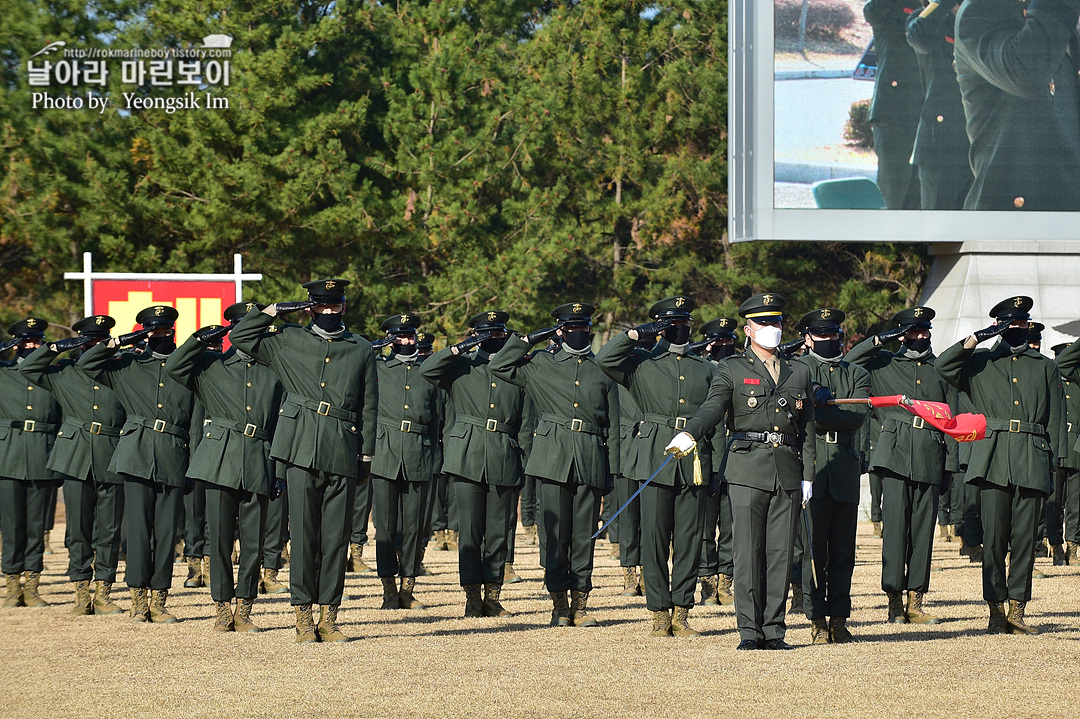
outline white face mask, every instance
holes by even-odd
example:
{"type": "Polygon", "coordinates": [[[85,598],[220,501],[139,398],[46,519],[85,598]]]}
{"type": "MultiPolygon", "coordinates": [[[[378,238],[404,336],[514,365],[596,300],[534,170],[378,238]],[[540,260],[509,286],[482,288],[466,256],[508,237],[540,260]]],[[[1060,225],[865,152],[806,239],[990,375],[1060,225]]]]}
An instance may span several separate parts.
{"type": "Polygon", "coordinates": [[[779,326],[765,325],[755,330],[753,339],[762,347],[768,349],[775,349],[781,342],[782,330],[779,326]]]}

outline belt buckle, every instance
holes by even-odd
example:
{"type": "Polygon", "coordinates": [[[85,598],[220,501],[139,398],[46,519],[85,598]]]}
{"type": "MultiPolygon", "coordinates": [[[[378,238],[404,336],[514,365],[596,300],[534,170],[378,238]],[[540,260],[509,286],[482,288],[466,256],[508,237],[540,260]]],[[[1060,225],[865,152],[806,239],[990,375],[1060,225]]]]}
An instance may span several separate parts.
{"type": "Polygon", "coordinates": [[[320,401],[316,410],[317,414],[324,416],[328,416],[331,406],[329,402],[324,401],[320,401]]]}
{"type": "Polygon", "coordinates": [[[571,422],[571,431],[580,432],[582,431],[583,424],[583,420],[577,418],[573,418],[571,422]]]}
{"type": "Polygon", "coordinates": [[[925,422],[922,417],[914,417],[913,419],[912,426],[915,428],[920,429],[924,428],[925,422]]]}
{"type": "Polygon", "coordinates": [[[824,436],[824,440],[826,444],[838,444],[838,436],[836,431],[827,431],[824,436]]]}
{"type": "Polygon", "coordinates": [[[498,430],[498,421],[495,419],[487,419],[486,422],[485,429],[488,431],[494,432],[498,430]]]}
{"type": "Polygon", "coordinates": [[[1073,423],[1071,422],[1067,422],[1067,431],[1070,433],[1074,432],[1073,431],[1073,423]]]}
{"type": "Polygon", "coordinates": [[[93,421],[95,422],[91,422],[89,433],[93,435],[96,435],[100,434],[103,424],[100,422],[93,421]]]}
{"type": "Polygon", "coordinates": [[[163,420],[159,419],[155,419],[153,425],[152,430],[161,433],[165,432],[166,422],[163,420]]]}
{"type": "Polygon", "coordinates": [[[1019,433],[1020,431],[1021,420],[1015,419],[1010,419],[1009,424],[1009,433],[1019,433]]]}
{"type": "Polygon", "coordinates": [[[258,429],[256,425],[247,422],[243,432],[244,436],[250,437],[254,437],[255,433],[258,429]]]}
{"type": "Polygon", "coordinates": [[[684,429],[687,423],[687,418],[683,417],[675,417],[675,429],[684,429]]]}
{"type": "Polygon", "coordinates": [[[36,420],[24,420],[23,425],[23,431],[26,432],[31,432],[31,433],[36,431],[36,420]]]}
{"type": "Polygon", "coordinates": [[[773,444],[774,447],[777,447],[782,441],[782,435],[777,432],[766,432],[766,441],[773,444]]]}
{"type": "Polygon", "coordinates": [[[402,420],[400,426],[400,432],[411,432],[411,428],[412,422],[409,420],[402,420]]]}

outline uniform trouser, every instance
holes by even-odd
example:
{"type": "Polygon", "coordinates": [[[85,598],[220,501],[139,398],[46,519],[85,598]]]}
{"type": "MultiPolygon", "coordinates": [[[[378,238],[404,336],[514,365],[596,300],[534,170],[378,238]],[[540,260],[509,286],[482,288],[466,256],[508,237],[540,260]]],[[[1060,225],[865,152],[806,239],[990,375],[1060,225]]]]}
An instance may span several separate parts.
{"type": "Polygon", "coordinates": [[[172,582],[173,553],[178,530],[179,511],[183,503],[183,488],[164,485],[147,479],[125,476],[124,487],[124,522],[127,528],[127,548],[125,582],[131,588],[170,589],[172,582]]]}
{"type": "MultiPolygon", "coordinates": [[[[613,493],[602,497],[599,518],[601,525],[606,524],[611,520],[614,513],[618,508],[613,493]]],[[[622,515],[618,515],[605,529],[605,536],[609,542],[618,543],[619,539],[619,526],[622,515]]]]}
{"type": "Polygon", "coordinates": [[[874,121],[871,125],[878,162],[876,181],[888,208],[896,210],[919,209],[921,196],[918,173],[910,161],[917,128],[917,119],[910,123],[904,124],[874,121]]]}
{"type": "Polygon", "coordinates": [[[700,577],[714,576],[718,574],[731,575],[733,571],[732,547],[731,512],[729,489],[727,482],[721,482],[719,494],[715,497],[707,497],[705,514],[702,557],[699,573],[700,577]]]}
{"type": "Polygon", "coordinates": [[[485,481],[477,482],[456,475],[451,482],[456,494],[459,524],[459,579],[462,586],[485,583],[502,584],[508,549],[507,541],[508,518],[512,512],[517,494],[516,487],[489,484],[485,481]]]}
{"type": "Polygon", "coordinates": [[[55,488],[54,480],[22,480],[0,477],[0,533],[3,537],[2,570],[4,574],[15,574],[27,571],[39,572],[43,570],[44,528],[50,490],[55,488]]]}
{"type": "Polygon", "coordinates": [[[1054,475],[1053,494],[1047,498],[1045,515],[1046,529],[1046,537],[1052,546],[1062,545],[1066,541],[1076,543],[1080,538],[1078,523],[1080,519],[1080,471],[1069,468],[1059,468],[1054,475]]]}
{"type": "Polygon", "coordinates": [[[58,487],[54,482],[51,488],[50,488],[44,523],[44,531],[49,532],[54,529],[58,495],[58,487]]]}
{"type": "Polygon", "coordinates": [[[735,610],[740,638],[757,641],[783,638],[786,634],[785,607],[799,512],[797,498],[798,490],[789,491],[778,487],[770,492],[732,483],[729,487],[732,511],[735,610]]]}
{"type": "Polygon", "coordinates": [[[284,566],[283,551],[289,536],[288,529],[289,515],[288,492],[283,492],[277,499],[269,500],[268,504],[263,544],[263,556],[262,561],[263,567],[273,570],[279,570],[284,566]]]}
{"type": "Polygon", "coordinates": [[[99,483],[91,477],[83,481],[67,479],[63,486],[65,503],[69,556],[68,576],[71,582],[97,580],[112,583],[116,581],[120,544],[120,529],[124,508],[123,483],[99,483]]]}
{"type": "Polygon", "coordinates": [[[255,599],[257,595],[269,497],[240,489],[205,483],[207,530],[207,547],[210,560],[211,597],[216,602],[230,601],[234,598],[255,599]],[[235,587],[233,581],[233,565],[232,561],[233,539],[238,524],[239,528],[240,551],[235,587]]]}
{"type": "Polygon", "coordinates": [[[823,497],[812,497],[806,508],[811,535],[805,542],[803,565],[804,614],[810,619],[827,617],[846,618],[851,615],[851,584],[855,564],[858,503],[838,502],[826,492],[823,497]]]}
{"type": "Polygon", "coordinates": [[[882,478],[880,474],[876,472],[869,472],[870,499],[870,516],[872,522],[882,522],[882,478]]]}
{"type": "Polygon", "coordinates": [[[1002,602],[1008,599],[1025,602],[1031,600],[1032,575],[1034,564],[1037,526],[1045,494],[1040,490],[1013,485],[1001,486],[980,481],[978,485],[981,498],[983,526],[983,596],[986,601],[1002,602]],[[1010,558],[1006,572],[1006,555],[1010,558]]]}
{"type": "Polygon", "coordinates": [[[521,522],[522,526],[534,526],[537,522],[537,517],[540,507],[538,496],[538,481],[536,477],[530,475],[526,477],[524,486],[521,492],[520,507],[521,522]]]}
{"type": "Polygon", "coordinates": [[[793,544],[793,549],[790,575],[789,580],[792,585],[801,587],[803,584],[803,566],[805,551],[805,530],[800,519],[799,525],[797,528],[793,544]]]}
{"type": "MultiPolygon", "coordinates": [[[[634,567],[642,565],[641,549],[642,543],[641,510],[641,501],[640,496],[634,499],[619,516],[619,527],[617,536],[620,546],[620,565],[624,567],[634,567]]],[[[615,480],[615,490],[613,494],[617,497],[618,507],[624,505],[640,486],[640,482],[618,475],[615,480]]]]}
{"type": "MultiPolygon", "coordinates": [[[[963,153],[955,162],[942,162],[917,166],[920,197],[920,210],[963,210],[965,199],[974,179],[967,160],[967,154],[963,153]]],[[[947,152],[942,159],[946,160],[951,156],[947,152]]]]}
{"type": "Polygon", "coordinates": [[[641,508],[643,570],[647,608],[651,611],[670,609],[674,606],[693,607],[701,554],[707,485],[696,486],[688,484],[677,470],[674,486],[663,486],[652,483],[647,485],[639,496],[641,508]],[[668,545],[674,546],[670,578],[668,570],[668,545]]]}
{"type": "Polygon", "coordinates": [[[943,526],[951,525],[962,528],[963,523],[964,501],[964,483],[961,475],[956,475],[953,480],[948,492],[939,492],[938,525],[943,526]]]}
{"type": "Polygon", "coordinates": [[[183,523],[184,557],[201,557],[209,555],[207,544],[206,483],[200,480],[194,480],[194,489],[184,496],[183,503],[184,518],[183,523]]]}
{"type": "Polygon", "coordinates": [[[939,490],[937,485],[918,482],[889,473],[882,473],[883,491],[882,590],[888,593],[907,590],[925,593],[929,589],[931,560],[939,490]]]}
{"type": "Polygon", "coordinates": [[[367,543],[369,518],[371,514],[373,498],[373,489],[371,481],[355,488],[355,495],[352,505],[352,516],[350,542],[363,545],[367,543]]]}
{"type": "Polygon", "coordinates": [[[436,483],[438,496],[435,502],[435,509],[433,523],[433,528],[439,530],[447,530],[458,531],[458,525],[457,499],[453,484],[454,475],[440,473],[432,480],[436,483]]]}
{"type": "Polygon", "coordinates": [[[601,489],[580,483],[572,471],[566,483],[537,477],[540,508],[543,518],[541,526],[545,535],[544,581],[549,592],[563,592],[571,589],[587,593],[591,591],[594,551],[594,541],[591,536],[596,530],[601,498],[601,489]]]}
{"type": "MultiPolygon", "coordinates": [[[[981,496],[978,488],[974,483],[961,482],[964,486],[963,535],[965,546],[977,546],[983,544],[983,529],[981,511],[981,496]]],[[[960,479],[954,477],[954,482],[960,479]]]]}
{"type": "Polygon", "coordinates": [[[434,487],[434,477],[429,477],[427,481],[423,482],[425,485],[425,491],[422,523],[420,529],[421,542],[425,542],[432,537],[433,529],[432,525],[434,512],[434,500],[435,496],[434,487]]]}
{"type": "Polygon", "coordinates": [[[291,603],[295,605],[318,604],[324,606],[340,606],[344,587],[349,538],[350,521],[357,492],[356,479],[288,465],[286,471],[289,500],[290,536],[292,543],[290,574],[291,603]]]}
{"type": "Polygon", "coordinates": [[[512,564],[515,560],[516,536],[516,532],[518,521],[518,514],[517,510],[520,496],[520,488],[515,488],[508,511],[507,518],[507,551],[506,562],[512,564]]]}
{"type": "Polygon", "coordinates": [[[372,475],[376,557],[378,577],[415,577],[419,576],[420,554],[426,535],[421,534],[424,511],[427,504],[428,482],[409,482],[400,473],[396,480],[372,475]],[[401,548],[400,566],[395,552],[399,544],[401,548]]]}

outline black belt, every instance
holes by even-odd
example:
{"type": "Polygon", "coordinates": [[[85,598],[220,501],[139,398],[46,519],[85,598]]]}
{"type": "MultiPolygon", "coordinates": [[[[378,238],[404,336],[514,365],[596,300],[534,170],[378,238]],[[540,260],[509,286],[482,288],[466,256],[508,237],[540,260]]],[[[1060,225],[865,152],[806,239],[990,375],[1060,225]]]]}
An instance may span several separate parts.
{"type": "Polygon", "coordinates": [[[651,413],[644,413],[642,421],[667,426],[674,429],[684,429],[688,420],[686,417],[672,417],[667,415],[663,415],[651,413]]]}
{"type": "Polygon", "coordinates": [[[51,423],[40,422],[35,420],[28,419],[26,420],[0,420],[0,424],[9,426],[27,432],[53,433],[57,431],[58,426],[51,423]]]}
{"type": "Polygon", "coordinates": [[[1036,423],[1024,422],[1020,420],[1012,419],[1007,420],[987,417],[986,420],[988,430],[1015,433],[1026,433],[1036,435],[1046,435],[1046,430],[1044,426],[1036,423]]]}
{"type": "Polygon", "coordinates": [[[150,419],[138,416],[130,415],[127,418],[127,422],[139,425],[160,433],[166,433],[184,440],[188,440],[188,431],[186,428],[167,423],[163,420],[159,419],[150,419]]]}
{"type": "Polygon", "coordinates": [[[93,435],[101,435],[111,437],[116,437],[120,436],[121,428],[105,425],[100,422],[93,421],[89,422],[74,420],[66,420],[62,426],[60,434],[63,434],[63,426],[72,426],[93,435]]]}
{"type": "Polygon", "coordinates": [[[419,422],[403,419],[400,423],[379,418],[378,423],[387,427],[397,429],[403,432],[424,435],[428,434],[428,426],[419,422]]]}
{"type": "Polygon", "coordinates": [[[242,426],[240,422],[226,419],[221,419],[214,417],[209,420],[208,424],[211,426],[219,426],[242,434],[247,437],[264,441],[271,441],[271,436],[269,432],[251,423],[247,423],[242,426]]]}
{"type": "Polygon", "coordinates": [[[595,424],[576,418],[570,418],[547,413],[543,413],[538,421],[543,422],[548,422],[576,432],[583,432],[595,435],[602,436],[606,435],[605,429],[595,424]]]}
{"type": "Polygon", "coordinates": [[[483,419],[467,415],[458,414],[455,419],[459,422],[482,428],[488,431],[499,432],[507,434],[517,434],[517,428],[492,418],[483,419]]]}
{"type": "Polygon", "coordinates": [[[775,446],[783,445],[794,448],[796,445],[795,437],[791,435],[779,432],[732,432],[729,437],[733,440],[744,440],[756,442],[773,444],[775,446]]]}
{"type": "Polygon", "coordinates": [[[356,423],[358,415],[354,412],[332,406],[329,402],[310,399],[302,396],[290,393],[285,396],[285,402],[291,402],[316,413],[322,416],[326,416],[352,423],[356,423]]]}

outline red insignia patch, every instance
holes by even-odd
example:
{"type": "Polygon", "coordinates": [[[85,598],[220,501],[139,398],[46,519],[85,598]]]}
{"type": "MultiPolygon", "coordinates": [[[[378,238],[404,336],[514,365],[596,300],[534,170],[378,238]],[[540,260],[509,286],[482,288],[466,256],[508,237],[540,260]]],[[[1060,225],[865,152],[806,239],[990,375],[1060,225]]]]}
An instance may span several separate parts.
{"type": "Polygon", "coordinates": [[[756,378],[743,378],[743,384],[757,385],[761,385],[761,380],[756,378]]]}

